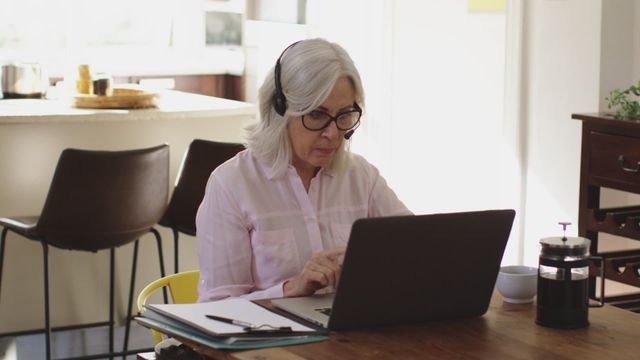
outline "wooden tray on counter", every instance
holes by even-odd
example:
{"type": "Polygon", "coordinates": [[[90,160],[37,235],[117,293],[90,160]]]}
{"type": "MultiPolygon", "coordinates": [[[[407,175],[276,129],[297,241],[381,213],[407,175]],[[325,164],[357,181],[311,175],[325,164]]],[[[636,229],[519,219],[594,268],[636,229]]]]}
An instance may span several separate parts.
{"type": "Polygon", "coordinates": [[[150,92],[145,90],[132,88],[113,88],[113,95],[101,96],[90,94],[78,94],[73,97],[72,106],[79,108],[108,109],[134,109],[156,107],[159,94],[154,92],[150,92]]]}

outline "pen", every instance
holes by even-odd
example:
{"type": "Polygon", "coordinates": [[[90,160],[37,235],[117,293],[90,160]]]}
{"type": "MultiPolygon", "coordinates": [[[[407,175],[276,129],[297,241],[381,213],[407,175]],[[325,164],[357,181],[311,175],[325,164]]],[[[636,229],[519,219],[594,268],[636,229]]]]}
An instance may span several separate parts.
{"type": "Polygon", "coordinates": [[[251,328],[254,326],[250,323],[238,320],[222,317],[214,315],[207,314],[206,317],[214,320],[226,323],[244,327],[245,328],[251,328]]]}
{"type": "Polygon", "coordinates": [[[263,333],[291,332],[292,328],[289,326],[281,326],[279,327],[265,324],[258,326],[256,326],[248,322],[232,319],[210,314],[205,314],[206,317],[214,320],[230,324],[243,327],[243,330],[248,332],[263,333]]]}

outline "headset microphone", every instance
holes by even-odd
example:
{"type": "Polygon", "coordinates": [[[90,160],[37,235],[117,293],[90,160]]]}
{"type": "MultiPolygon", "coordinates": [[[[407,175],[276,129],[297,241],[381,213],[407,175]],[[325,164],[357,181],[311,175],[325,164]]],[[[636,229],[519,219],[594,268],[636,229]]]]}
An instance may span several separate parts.
{"type": "Polygon", "coordinates": [[[354,134],[355,130],[356,129],[354,129],[347,131],[344,135],[344,139],[349,140],[352,135],[354,134]]]}

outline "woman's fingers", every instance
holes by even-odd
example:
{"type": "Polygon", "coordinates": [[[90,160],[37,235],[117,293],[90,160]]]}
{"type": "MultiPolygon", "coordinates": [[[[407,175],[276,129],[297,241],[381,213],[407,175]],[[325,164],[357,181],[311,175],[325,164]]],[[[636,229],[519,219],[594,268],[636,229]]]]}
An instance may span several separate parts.
{"type": "Polygon", "coordinates": [[[344,253],[344,249],[335,249],[321,252],[313,255],[308,263],[309,267],[309,270],[321,273],[324,275],[326,281],[319,282],[324,286],[330,286],[335,287],[339,277],[341,267],[337,260],[339,256],[344,253]]]}
{"type": "Polygon", "coordinates": [[[314,291],[330,285],[331,281],[331,276],[330,272],[325,269],[327,268],[323,268],[317,267],[319,268],[313,268],[306,272],[306,277],[307,281],[313,283],[314,291]]]}
{"type": "Polygon", "coordinates": [[[339,279],[341,268],[341,261],[345,251],[345,247],[340,247],[320,252],[313,254],[302,270],[300,274],[288,281],[285,285],[287,291],[285,296],[301,296],[310,295],[314,293],[318,290],[328,286],[335,288],[339,279]]]}
{"type": "Polygon", "coordinates": [[[342,256],[344,255],[346,251],[346,247],[344,246],[340,247],[337,247],[333,249],[325,251],[326,255],[333,260],[337,260],[342,256]]]}
{"type": "Polygon", "coordinates": [[[323,265],[319,262],[314,261],[310,261],[305,268],[304,274],[308,280],[318,283],[317,287],[321,288],[330,284],[332,278],[333,278],[332,274],[333,270],[323,265]]]}

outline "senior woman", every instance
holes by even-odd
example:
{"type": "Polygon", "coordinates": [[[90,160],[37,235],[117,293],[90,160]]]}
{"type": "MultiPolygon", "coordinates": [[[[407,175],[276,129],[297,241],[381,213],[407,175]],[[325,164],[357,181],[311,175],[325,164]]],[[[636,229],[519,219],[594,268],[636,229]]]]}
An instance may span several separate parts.
{"type": "Polygon", "coordinates": [[[362,157],[348,151],[349,139],[359,124],[364,106],[364,96],[360,76],[352,60],[342,47],[322,39],[311,39],[294,43],[285,49],[259,90],[260,121],[248,130],[247,148],[212,172],[196,218],[198,251],[200,267],[199,302],[232,297],[253,299],[311,295],[319,290],[324,292],[334,290],[339,278],[341,263],[353,222],[359,218],[398,215],[410,213],[373,166],[362,157]]]}

